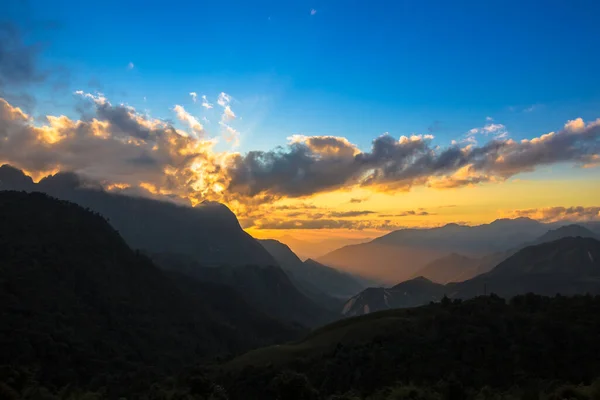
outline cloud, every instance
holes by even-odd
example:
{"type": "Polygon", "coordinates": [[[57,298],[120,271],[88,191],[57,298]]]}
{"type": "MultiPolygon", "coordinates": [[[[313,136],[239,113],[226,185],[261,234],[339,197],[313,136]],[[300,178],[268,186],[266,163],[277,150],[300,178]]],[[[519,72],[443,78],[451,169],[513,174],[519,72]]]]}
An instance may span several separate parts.
{"type": "Polygon", "coordinates": [[[192,98],[193,102],[196,103],[197,101],[197,93],[195,92],[190,92],[189,94],[192,98]]]}
{"type": "Polygon", "coordinates": [[[134,69],[134,64],[133,62],[129,62],[127,66],[127,69],[130,70],[134,69]]]}
{"type": "Polygon", "coordinates": [[[349,204],[350,203],[356,204],[361,203],[369,199],[367,198],[352,198],[349,200],[349,204]]]}
{"type": "Polygon", "coordinates": [[[238,146],[239,144],[240,132],[235,129],[229,125],[221,121],[219,123],[223,129],[222,128],[223,134],[223,136],[226,141],[234,146],[238,146]]]}
{"type": "Polygon", "coordinates": [[[231,101],[231,96],[224,92],[221,92],[218,97],[217,102],[221,107],[227,107],[231,101]]]}
{"type": "Polygon", "coordinates": [[[376,213],[374,211],[362,210],[355,210],[353,211],[333,212],[332,211],[329,215],[332,217],[337,218],[341,218],[354,217],[372,214],[376,213]]]}
{"type": "Polygon", "coordinates": [[[206,95],[202,95],[202,101],[201,105],[208,110],[213,108],[213,104],[209,103],[207,99],[206,95]]]}
{"type": "Polygon", "coordinates": [[[313,16],[317,13],[317,10],[315,9],[311,9],[310,11],[310,15],[313,16]]]}
{"type": "Polygon", "coordinates": [[[517,142],[511,139],[495,138],[482,146],[470,145],[462,147],[456,144],[446,148],[430,145],[432,135],[403,136],[398,141],[389,135],[383,135],[373,140],[370,151],[362,152],[344,138],[327,136],[293,137],[287,147],[268,151],[252,151],[244,155],[237,156],[229,172],[231,179],[230,190],[250,196],[268,193],[277,196],[298,197],[343,188],[361,186],[380,191],[408,190],[414,186],[432,186],[438,188],[449,188],[488,182],[500,182],[519,173],[532,171],[541,166],[563,163],[568,163],[577,166],[585,166],[598,161],[600,150],[600,119],[586,125],[581,118],[568,122],[562,130],[517,142]]]}
{"type": "Polygon", "coordinates": [[[38,176],[61,171],[72,171],[108,185],[117,183],[134,188],[143,188],[155,195],[174,196],[195,203],[207,198],[220,198],[223,189],[227,184],[223,171],[227,161],[228,154],[213,152],[214,141],[198,139],[187,135],[166,122],[150,118],[140,114],[130,107],[112,104],[102,96],[82,94],[83,101],[89,102],[93,109],[93,116],[79,120],[73,120],[65,116],[48,116],[45,124],[40,126],[34,125],[33,119],[21,110],[0,99],[0,162],[7,162],[38,176]]]}
{"type": "Polygon", "coordinates": [[[600,221],[600,206],[590,207],[577,206],[573,207],[564,207],[558,206],[556,207],[536,208],[516,210],[509,212],[508,216],[515,218],[516,217],[526,217],[545,222],[549,222],[570,221],[575,222],[596,221],[600,221]]]}
{"type": "Polygon", "coordinates": [[[204,128],[202,124],[193,116],[186,111],[183,106],[175,105],[174,110],[176,113],[178,119],[183,122],[187,124],[190,128],[193,134],[197,138],[203,136],[204,132],[204,128]]]}
{"type": "Polygon", "coordinates": [[[407,210],[409,211],[405,211],[395,214],[380,214],[377,216],[382,217],[397,217],[416,216],[424,216],[437,215],[423,210],[407,210]]]}
{"type": "Polygon", "coordinates": [[[389,220],[382,221],[372,220],[338,220],[330,219],[308,220],[300,220],[280,219],[278,220],[255,221],[254,227],[261,229],[346,229],[361,230],[370,229],[388,231],[404,227],[389,220]]]}
{"type": "Polygon", "coordinates": [[[222,120],[226,121],[235,119],[236,117],[235,113],[232,111],[229,105],[227,105],[224,109],[222,117],[222,120]]]}
{"type": "MultiPolygon", "coordinates": [[[[168,122],[138,113],[134,108],[124,105],[113,105],[105,96],[77,91],[83,113],[79,121],[63,116],[48,116],[41,126],[27,113],[4,100],[0,101],[0,160],[39,174],[55,171],[74,171],[110,184],[122,183],[138,189],[142,183],[157,194],[166,193],[196,202],[205,199],[223,201],[241,215],[251,217],[252,208],[260,208],[279,199],[303,197],[334,190],[344,190],[361,187],[370,191],[393,192],[424,186],[444,189],[488,182],[501,182],[517,174],[543,166],[564,163],[582,167],[597,164],[600,158],[600,119],[586,124],[581,118],[568,121],[561,130],[526,140],[494,139],[483,145],[453,145],[443,148],[432,144],[433,135],[417,135],[395,138],[387,134],[373,139],[370,149],[363,151],[345,138],[332,136],[291,136],[287,145],[267,151],[251,151],[245,154],[214,151],[215,140],[208,138],[200,123],[180,105],[174,109],[178,118],[189,126],[190,132],[177,129],[168,122]]],[[[321,219],[334,218],[323,211],[321,219]]],[[[227,134],[238,134],[232,131],[221,125],[227,134]]]]}
{"type": "Polygon", "coordinates": [[[470,129],[467,133],[467,142],[477,143],[475,137],[477,135],[492,136],[497,139],[508,137],[508,133],[505,125],[497,123],[491,122],[494,120],[490,117],[486,117],[487,124],[482,127],[474,128],[470,129]]]}
{"type": "Polygon", "coordinates": [[[7,22],[0,22],[0,90],[4,87],[8,86],[15,87],[39,82],[45,79],[46,73],[39,71],[37,65],[37,59],[41,50],[40,46],[35,44],[31,45],[24,43],[20,30],[14,25],[7,22]]]}

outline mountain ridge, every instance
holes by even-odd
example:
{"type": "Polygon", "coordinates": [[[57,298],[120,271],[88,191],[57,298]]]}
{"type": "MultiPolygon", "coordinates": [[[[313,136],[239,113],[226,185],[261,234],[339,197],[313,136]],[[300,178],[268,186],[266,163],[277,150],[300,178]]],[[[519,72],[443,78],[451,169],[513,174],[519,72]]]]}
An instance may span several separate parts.
{"type": "Polygon", "coordinates": [[[255,239],[242,230],[234,213],[221,203],[204,202],[195,207],[190,207],[143,197],[111,193],[104,190],[97,184],[85,180],[73,173],[60,173],[48,176],[36,183],[22,171],[5,164],[0,167],[0,190],[23,190],[28,192],[39,191],[60,199],[71,201],[100,213],[107,218],[133,248],[153,252],[178,253],[196,257],[206,265],[243,265],[247,264],[268,265],[276,265],[275,260],[255,239]]]}

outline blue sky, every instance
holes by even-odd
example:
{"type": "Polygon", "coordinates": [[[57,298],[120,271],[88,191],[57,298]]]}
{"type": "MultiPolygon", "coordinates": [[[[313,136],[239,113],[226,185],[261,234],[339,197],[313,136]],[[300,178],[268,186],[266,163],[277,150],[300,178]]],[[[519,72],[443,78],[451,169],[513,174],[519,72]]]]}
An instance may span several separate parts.
{"type": "MultiPolygon", "coordinates": [[[[189,92],[205,93],[213,104],[221,90],[234,96],[233,110],[243,118],[234,122],[243,135],[240,150],[265,149],[284,143],[291,133],[343,136],[366,149],[373,138],[385,132],[395,135],[432,132],[442,145],[485,123],[487,115],[505,125],[513,138],[530,137],[561,128],[566,121],[577,117],[596,119],[600,108],[600,35],[597,30],[598,1],[421,1],[199,1],[161,2],[108,0],[103,2],[59,1],[29,1],[26,6],[12,7],[9,13],[28,33],[28,40],[44,39],[43,64],[50,68],[63,68],[68,71],[67,90],[102,91],[113,101],[152,111],[153,116],[175,119],[171,109],[178,103],[200,119],[206,115],[200,105],[192,103],[189,92]]],[[[73,112],[70,103],[38,103],[36,113],[73,112]]],[[[47,87],[39,90],[49,98],[55,96],[47,87]]]]}

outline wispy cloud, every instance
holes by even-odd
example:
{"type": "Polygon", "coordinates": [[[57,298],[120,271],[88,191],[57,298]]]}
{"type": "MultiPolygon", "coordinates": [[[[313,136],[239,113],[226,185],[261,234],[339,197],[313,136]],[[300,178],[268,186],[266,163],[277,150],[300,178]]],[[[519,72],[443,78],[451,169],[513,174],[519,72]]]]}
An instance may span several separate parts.
{"type": "Polygon", "coordinates": [[[568,207],[556,206],[558,207],[535,208],[515,210],[504,214],[511,217],[526,217],[546,222],[570,221],[575,222],[596,221],[600,220],[600,206],[586,207],[580,206],[572,207],[568,207]]]}
{"type": "Polygon", "coordinates": [[[209,102],[206,95],[202,95],[202,101],[201,105],[208,110],[213,108],[213,104],[209,103],[209,102]]]}
{"type": "Polygon", "coordinates": [[[221,107],[227,107],[231,101],[231,96],[224,92],[221,92],[218,97],[217,102],[221,107]]]}
{"type": "Polygon", "coordinates": [[[398,217],[417,216],[425,216],[436,215],[435,213],[431,213],[424,210],[406,210],[408,211],[403,211],[399,213],[393,214],[379,214],[379,217],[398,217]]]}
{"type": "Polygon", "coordinates": [[[134,67],[135,67],[133,62],[129,62],[127,66],[127,69],[130,70],[134,69],[134,67]]]}
{"type": "Polygon", "coordinates": [[[486,119],[487,122],[484,126],[470,129],[467,133],[465,142],[476,143],[477,141],[476,136],[479,135],[487,136],[491,136],[496,139],[505,138],[509,135],[505,125],[498,123],[493,122],[493,118],[488,116],[486,119]]]}
{"type": "Polygon", "coordinates": [[[310,15],[312,16],[316,15],[317,11],[316,9],[311,9],[310,11],[310,15]]]}
{"type": "Polygon", "coordinates": [[[225,120],[232,120],[236,118],[236,116],[234,112],[231,109],[229,105],[227,105],[224,109],[222,116],[222,119],[225,120]]]}
{"type": "Polygon", "coordinates": [[[223,130],[223,136],[226,141],[226,142],[230,143],[234,146],[239,146],[240,132],[235,129],[231,126],[222,121],[219,122],[223,130]]]}
{"type": "Polygon", "coordinates": [[[193,102],[196,103],[197,101],[197,93],[195,92],[190,92],[189,94],[192,98],[193,102]]]}
{"type": "Polygon", "coordinates": [[[197,119],[184,109],[184,107],[180,105],[175,105],[174,110],[176,113],[178,119],[188,125],[192,132],[195,137],[199,137],[203,136],[204,132],[204,127],[197,119]]]}

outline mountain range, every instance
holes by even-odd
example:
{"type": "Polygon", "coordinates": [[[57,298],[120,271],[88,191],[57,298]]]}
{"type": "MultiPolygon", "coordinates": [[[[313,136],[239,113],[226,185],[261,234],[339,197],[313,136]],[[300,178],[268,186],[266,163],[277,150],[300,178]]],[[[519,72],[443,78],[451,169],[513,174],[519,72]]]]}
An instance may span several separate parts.
{"type": "Polygon", "coordinates": [[[316,290],[324,294],[339,298],[347,298],[361,291],[364,287],[362,279],[340,271],[322,264],[314,260],[310,259],[303,261],[285,244],[273,239],[259,241],[274,258],[285,271],[298,282],[300,286],[309,292],[316,290]]]}
{"type": "Polygon", "coordinates": [[[29,192],[36,191],[46,193],[56,198],[73,202],[103,215],[122,236],[132,248],[155,253],[171,253],[188,255],[202,261],[203,265],[276,265],[275,260],[255,239],[242,230],[236,217],[227,207],[219,203],[204,202],[194,207],[180,205],[170,202],[106,192],[98,185],[84,180],[78,175],[71,173],[60,173],[43,178],[37,184],[21,171],[4,164],[0,169],[0,190],[21,190],[29,192]]]}
{"type": "MultiPolygon", "coordinates": [[[[319,262],[351,273],[355,273],[390,284],[417,276],[432,262],[444,263],[448,265],[447,276],[431,277],[433,281],[444,282],[451,280],[465,279],[476,274],[486,272],[498,263],[524,245],[533,243],[550,230],[560,227],[560,223],[547,224],[527,218],[500,219],[488,224],[473,226],[450,224],[437,228],[417,229],[400,229],[366,243],[343,247],[317,259],[319,262]],[[451,265],[458,256],[480,260],[474,271],[459,271],[451,265]],[[454,253],[454,257],[443,259],[454,253]]],[[[599,224],[593,223],[582,224],[588,234],[600,235],[599,224]]],[[[466,260],[462,265],[471,264],[466,260]]]]}
{"type": "Polygon", "coordinates": [[[38,379],[58,386],[75,383],[84,384],[109,371],[134,371],[152,366],[166,370],[222,353],[236,353],[261,345],[293,339],[304,331],[296,325],[284,323],[243,301],[237,293],[221,286],[184,279],[163,272],[145,256],[132,250],[114,228],[101,216],[72,203],[55,199],[44,194],[2,191],[0,199],[0,365],[36,366],[38,379]]]}
{"type": "MultiPolygon", "coordinates": [[[[515,250],[505,252],[505,260],[499,260],[498,253],[483,258],[484,262],[498,261],[497,265],[469,279],[459,282],[455,281],[444,284],[436,283],[423,277],[414,278],[389,288],[369,288],[349,300],[342,309],[342,314],[347,316],[365,314],[383,309],[418,306],[431,301],[439,301],[443,296],[465,299],[492,292],[502,297],[509,298],[516,295],[531,292],[538,294],[551,295],[558,293],[569,295],[588,293],[600,293],[600,242],[594,233],[583,227],[575,225],[569,225],[550,231],[528,244],[519,246],[515,250]]],[[[483,265],[481,261],[450,255],[455,273],[461,269],[460,260],[464,259],[465,269],[472,272],[483,265]]],[[[449,263],[445,263],[446,257],[429,265],[426,272],[435,275],[434,267],[441,268],[443,273],[447,273],[449,263]]]]}

